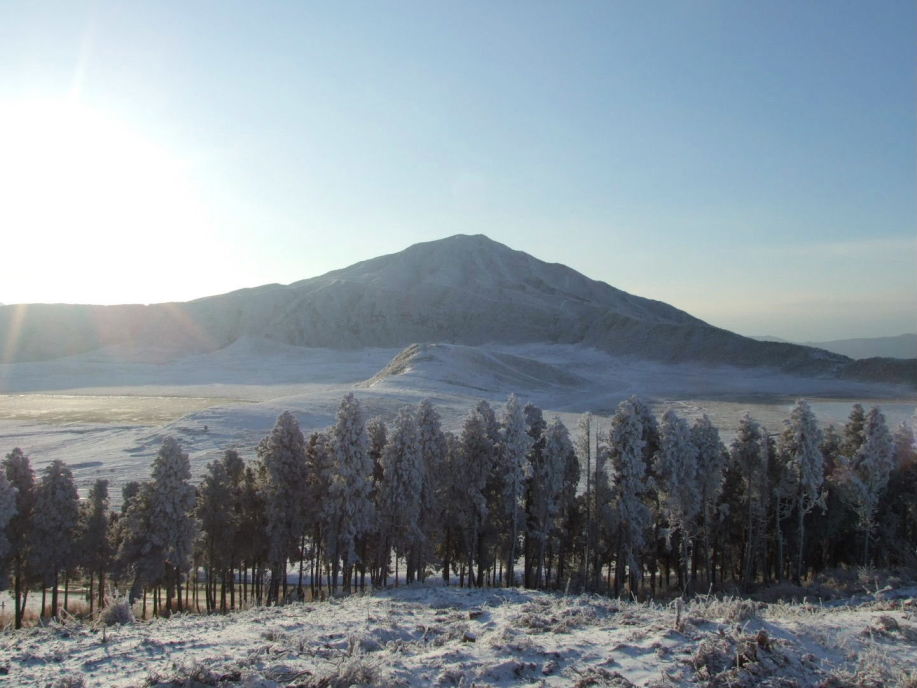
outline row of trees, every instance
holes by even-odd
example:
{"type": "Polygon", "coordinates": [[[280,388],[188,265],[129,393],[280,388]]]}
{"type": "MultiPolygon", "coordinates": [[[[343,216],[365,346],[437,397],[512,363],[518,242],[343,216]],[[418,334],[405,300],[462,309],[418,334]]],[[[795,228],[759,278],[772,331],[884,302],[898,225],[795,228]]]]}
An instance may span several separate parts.
{"type": "Polygon", "coordinates": [[[420,581],[433,570],[461,585],[525,585],[653,595],[676,588],[683,592],[788,579],[800,581],[811,572],[846,563],[917,564],[917,461],[912,430],[904,424],[891,434],[880,411],[855,405],[844,428],[821,431],[807,402],[798,401],[780,433],[771,434],[749,415],[743,416],[728,450],[706,415],[691,424],[670,410],[659,421],[637,397],[623,401],[610,419],[582,416],[574,439],[558,417],[546,421],[540,409],[511,396],[499,414],[484,400],[470,411],[457,434],[442,431],[439,414],[429,401],[401,409],[388,426],[379,418],[367,420],[352,393],[343,399],[333,428],[304,437],[293,413],[283,413],[248,465],[233,449],[207,465],[202,482],[192,486],[189,459],[173,438],[165,438],[146,482],[126,484],[120,511],[110,513],[107,480],[98,480],[80,503],[70,470],[59,460],[47,465],[37,483],[28,458],[17,448],[7,455],[0,476],[0,563],[12,580],[16,627],[20,626],[30,589],[51,590],[50,614],[56,617],[61,578],[66,599],[74,574],[87,584],[91,606],[102,605],[112,580],[136,600],[152,589],[155,614],[163,596],[166,613],[191,606],[225,610],[240,602],[272,604],[317,590],[387,585],[391,576],[420,581]]]}

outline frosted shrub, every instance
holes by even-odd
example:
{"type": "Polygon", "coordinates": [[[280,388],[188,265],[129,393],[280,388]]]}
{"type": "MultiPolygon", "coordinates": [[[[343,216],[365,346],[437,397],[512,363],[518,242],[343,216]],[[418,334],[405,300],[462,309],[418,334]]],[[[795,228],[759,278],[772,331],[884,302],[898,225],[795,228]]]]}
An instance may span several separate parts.
{"type": "Polygon", "coordinates": [[[135,619],[131,606],[127,598],[122,598],[115,600],[110,600],[108,604],[99,614],[99,622],[105,626],[120,625],[125,625],[133,623],[135,619]]]}

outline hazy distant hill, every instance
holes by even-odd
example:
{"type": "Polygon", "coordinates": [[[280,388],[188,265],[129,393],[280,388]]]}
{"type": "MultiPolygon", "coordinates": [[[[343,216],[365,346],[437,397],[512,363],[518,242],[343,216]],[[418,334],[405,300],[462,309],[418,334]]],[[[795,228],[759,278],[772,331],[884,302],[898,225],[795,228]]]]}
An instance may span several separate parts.
{"type": "Polygon", "coordinates": [[[565,266],[545,262],[481,236],[460,235],[412,246],[398,253],[383,256],[285,286],[274,284],[181,303],[112,306],[38,305],[0,307],[0,342],[7,342],[4,360],[38,360],[76,353],[114,344],[142,345],[177,351],[216,350],[245,335],[262,336],[288,344],[337,348],[396,346],[436,342],[464,344],[545,342],[583,344],[612,353],[673,362],[690,361],[747,366],[769,366],[806,374],[838,374],[850,361],[844,356],[788,343],[761,342],[714,327],[667,304],[635,296],[586,277],[565,266]]]}
{"type": "MultiPolygon", "coordinates": [[[[908,359],[917,358],[917,334],[903,334],[897,336],[866,338],[857,338],[815,342],[805,342],[804,345],[823,349],[855,359],[880,358],[891,358],[908,359]]],[[[770,342],[789,342],[778,337],[767,335],[753,338],[759,341],[770,342]]]]}

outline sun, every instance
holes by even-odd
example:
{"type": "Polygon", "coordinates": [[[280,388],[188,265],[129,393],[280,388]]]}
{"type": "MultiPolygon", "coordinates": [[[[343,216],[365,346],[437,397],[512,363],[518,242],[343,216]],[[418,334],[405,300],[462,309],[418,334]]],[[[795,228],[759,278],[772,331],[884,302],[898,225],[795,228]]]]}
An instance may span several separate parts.
{"type": "MultiPolygon", "coordinates": [[[[191,183],[188,168],[179,157],[119,119],[71,100],[31,100],[0,104],[0,222],[3,253],[46,273],[51,281],[81,275],[73,284],[98,291],[96,303],[125,299],[104,296],[115,279],[124,287],[137,274],[138,258],[153,260],[164,255],[164,246],[177,241],[185,243],[207,229],[207,217],[191,183]]],[[[10,294],[3,293],[0,300],[11,302],[10,294]]]]}

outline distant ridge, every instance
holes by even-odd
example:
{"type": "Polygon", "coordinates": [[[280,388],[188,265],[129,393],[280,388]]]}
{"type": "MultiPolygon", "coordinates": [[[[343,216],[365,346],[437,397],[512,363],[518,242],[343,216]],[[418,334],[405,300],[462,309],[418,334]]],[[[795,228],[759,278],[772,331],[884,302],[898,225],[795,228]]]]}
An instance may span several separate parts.
{"type": "MultiPolygon", "coordinates": [[[[882,358],[891,358],[908,359],[917,358],[917,334],[907,333],[902,335],[882,337],[841,339],[837,340],[804,342],[803,345],[819,348],[855,359],[882,358]]],[[[778,342],[790,343],[786,340],[769,335],[751,337],[757,341],[778,342]]]]}
{"type": "Polygon", "coordinates": [[[183,303],[114,306],[42,305],[0,307],[0,343],[2,360],[38,360],[78,353],[109,345],[149,343],[179,351],[217,350],[244,336],[265,337],[285,344],[330,348],[403,347],[413,343],[481,344],[546,342],[586,345],[614,354],[664,361],[771,367],[798,374],[837,376],[851,361],[845,356],[789,343],[761,342],[712,326],[668,304],[636,296],[584,276],[564,265],[545,262],[480,235],[460,235],[414,245],[400,252],[379,257],[288,285],[266,285],[183,303]]]}

